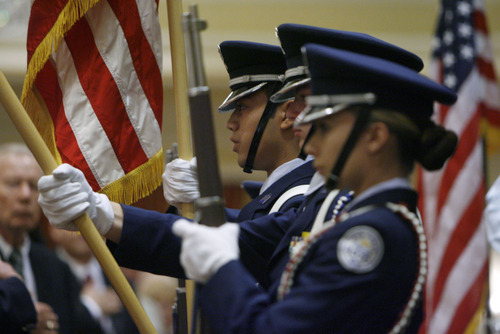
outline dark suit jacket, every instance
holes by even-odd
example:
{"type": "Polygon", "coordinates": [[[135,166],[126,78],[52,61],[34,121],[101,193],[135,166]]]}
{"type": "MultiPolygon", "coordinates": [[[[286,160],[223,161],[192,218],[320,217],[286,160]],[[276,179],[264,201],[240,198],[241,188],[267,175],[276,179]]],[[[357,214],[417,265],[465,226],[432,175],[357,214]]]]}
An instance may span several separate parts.
{"type": "Polygon", "coordinates": [[[67,265],[57,257],[58,256],[44,245],[36,242],[32,242],[29,256],[35,279],[38,297],[38,300],[51,306],[58,317],[60,327],[59,332],[61,334],[66,333],[70,334],[79,333],[101,333],[100,325],[94,321],[90,314],[85,307],[80,301],[80,295],[81,287],[67,265]]]}
{"type": "MultiPolygon", "coordinates": [[[[140,333],[136,325],[127,310],[123,307],[120,311],[112,315],[111,318],[113,324],[114,330],[116,334],[138,334],[140,333]]],[[[105,282],[108,287],[113,288],[112,284],[103,272],[102,273],[104,277],[105,282]]],[[[134,288],[133,284],[130,282],[132,288],[134,288]]]]}

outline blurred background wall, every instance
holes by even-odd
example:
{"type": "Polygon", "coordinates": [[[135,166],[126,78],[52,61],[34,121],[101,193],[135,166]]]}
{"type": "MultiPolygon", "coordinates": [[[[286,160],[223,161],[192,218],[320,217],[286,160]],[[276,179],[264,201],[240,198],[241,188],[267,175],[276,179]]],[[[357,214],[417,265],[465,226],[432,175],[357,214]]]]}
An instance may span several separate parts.
{"type": "MultiPolygon", "coordinates": [[[[409,50],[422,57],[426,66],[422,73],[427,74],[430,60],[430,50],[439,9],[439,0],[252,0],[200,0],[182,2],[186,11],[191,4],[197,4],[200,18],[207,21],[208,29],[202,32],[203,52],[208,84],[210,86],[219,158],[223,181],[226,189],[240,199],[238,191],[240,182],[245,179],[262,180],[266,177],[261,173],[246,174],[237,166],[235,153],[231,151],[230,132],[224,127],[229,114],[217,114],[216,108],[229,92],[227,74],[218,54],[217,45],[224,40],[238,39],[277,44],[274,29],[277,25],[287,22],[306,24],[338,29],[363,32],[393,43],[409,50]]],[[[0,68],[5,75],[20,97],[26,68],[26,30],[30,0],[0,0],[0,68]]],[[[163,124],[163,143],[166,150],[176,141],[175,114],[173,107],[170,51],[167,25],[166,1],[160,0],[160,16],[162,21],[164,56],[163,62],[165,102],[163,124]]],[[[485,0],[486,12],[497,72],[500,68],[500,0],[485,0]]],[[[21,141],[20,137],[0,105],[0,142],[21,141]]],[[[500,155],[489,158],[488,171],[488,184],[500,173],[500,155]]]]}

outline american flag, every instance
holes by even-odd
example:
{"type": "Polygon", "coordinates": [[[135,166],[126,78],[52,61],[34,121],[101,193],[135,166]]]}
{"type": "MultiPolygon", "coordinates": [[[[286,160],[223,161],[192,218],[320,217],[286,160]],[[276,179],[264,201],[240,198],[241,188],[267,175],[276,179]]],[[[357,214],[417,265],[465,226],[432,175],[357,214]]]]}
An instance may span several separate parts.
{"type": "Polygon", "coordinates": [[[441,171],[429,173],[419,170],[418,187],[421,195],[419,205],[428,239],[429,270],[425,298],[426,320],[420,332],[427,333],[474,333],[485,305],[488,262],[488,247],[481,218],[484,207],[485,187],[483,138],[488,146],[499,145],[489,134],[481,131],[481,123],[486,121],[494,128],[500,126],[500,97],[492,63],[493,59],[489,41],[484,7],[481,0],[443,0],[435,41],[431,74],[435,80],[458,92],[458,101],[452,107],[438,106],[434,116],[436,122],[456,132],[459,138],[458,150],[441,171]]]}
{"type": "Polygon", "coordinates": [[[33,0],[31,8],[27,40],[28,68],[21,100],[58,162],[68,163],[82,170],[94,190],[104,192],[113,200],[130,204],[147,195],[160,185],[163,165],[161,135],[163,93],[161,73],[162,63],[162,50],[157,0],[33,0]]]}

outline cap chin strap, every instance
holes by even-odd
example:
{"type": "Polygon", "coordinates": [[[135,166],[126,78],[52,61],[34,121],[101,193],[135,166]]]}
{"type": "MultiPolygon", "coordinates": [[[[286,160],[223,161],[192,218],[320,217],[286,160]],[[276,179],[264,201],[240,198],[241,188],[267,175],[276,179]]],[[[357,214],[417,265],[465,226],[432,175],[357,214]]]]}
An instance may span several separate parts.
{"type": "Polygon", "coordinates": [[[307,154],[304,149],[307,143],[311,137],[315,130],[314,124],[311,124],[310,130],[309,131],[303,143],[302,147],[298,156],[300,159],[304,160],[307,158],[307,154]]]}
{"type": "Polygon", "coordinates": [[[326,188],[332,190],[337,187],[340,175],[345,164],[361,133],[363,129],[367,123],[370,117],[370,109],[364,108],[358,111],[357,110],[356,120],[352,129],[333,168],[326,181],[326,188]]]}
{"type": "MultiPolygon", "coordinates": [[[[268,99],[264,110],[256,129],[250,145],[245,164],[243,171],[247,173],[252,173],[254,162],[259,145],[263,134],[268,122],[272,115],[274,110],[278,105],[272,102],[268,99]]],[[[275,92],[281,85],[276,84],[275,82],[272,92],[275,92]]]]}

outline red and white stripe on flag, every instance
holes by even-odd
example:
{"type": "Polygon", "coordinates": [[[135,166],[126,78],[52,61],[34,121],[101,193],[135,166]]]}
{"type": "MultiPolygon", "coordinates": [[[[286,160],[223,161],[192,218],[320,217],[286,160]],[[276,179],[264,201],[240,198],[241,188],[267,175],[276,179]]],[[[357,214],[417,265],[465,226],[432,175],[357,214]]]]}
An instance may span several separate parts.
{"type": "MultiPolygon", "coordinates": [[[[436,122],[456,132],[459,137],[459,143],[456,152],[443,169],[432,173],[419,170],[417,182],[420,194],[419,205],[428,239],[428,250],[429,264],[425,300],[426,317],[421,333],[474,333],[481,313],[485,306],[485,288],[487,280],[488,251],[484,228],[481,222],[485,196],[484,149],[481,123],[485,121],[498,128],[500,113],[500,97],[492,63],[492,54],[489,42],[484,8],[480,0],[465,0],[455,1],[443,0],[442,9],[437,31],[431,74],[438,81],[458,92],[458,101],[452,107],[438,106],[434,115],[436,122]]],[[[487,145],[498,145],[499,142],[488,140],[487,145]]]]}
{"type": "Polygon", "coordinates": [[[33,0],[27,37],[28,69],[23,89],[22,102],[59,163],[68,163],[82,170],[94,190],[106,193],[113,200],[130,204],[147,195],[160,185],[163,165],[163,153],[161,143],[162,106],[163,100],[161,71],[162,65],[162,49],[157,0],[33,0]]]}

